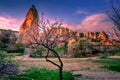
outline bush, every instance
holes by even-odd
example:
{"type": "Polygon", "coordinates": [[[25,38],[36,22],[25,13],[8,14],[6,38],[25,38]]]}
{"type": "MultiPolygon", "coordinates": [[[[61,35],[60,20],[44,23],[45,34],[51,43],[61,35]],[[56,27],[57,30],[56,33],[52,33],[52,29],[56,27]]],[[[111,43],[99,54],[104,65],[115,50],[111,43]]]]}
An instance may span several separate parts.
{"type": "Polygon", "coordinates": [[[88,56],[86,55],[81,55],[80,58],[88,58],[88,56]]]}
{"type": "Polygon", "coordinates": [[[37,47],[35,52],[29,55],[31,56],[29,57],[38,58],[43,56],[43,52],[46,50],[42,47],[37,47]]]}
{"type": "Polygon", "coordinates": [[[15,75],[17,74],[17,69],[15,65],[11,63],[6,63],[0,62],[0,74],[15,75]]]}
{"type": "Polygon", "coordinates": [[[16,75],[17,73],[17,66],[10,60],[9,56],[6,55],[2,53],[0,53],[0,78],[2,78],[2,75],[6,74],[7,75],[16,75]]]}
{"type": "Polygon", "coordinates": [[[7,51],[8,46],[4,44],[0,44],[0,49],[4,51],[7,51]]]}
{"type": "Polygon", "coordinates": [[[105,59],[109,57],[105,55],[98,57],[101,59],[105,59]]]}
{"type": "Polygon", "coordinates": [[[120,48],[110,51],[110,54],[115,55],[120,55],[120,48]]]}
{"type": "Polygon", "coordinates": [[[64,50],[64,47],[55,47],[54,50],[58,52],[64,50]]]}
{"type": "Polygon", "coordinates": [[[7,50],[8,53],[15,53],[17,51],[17,47],[14,45],[10,45],[7,50]]]}
{"type": "Polygon", "coordinates": [[[82,54],[81,52],[77,52],[73,54],[73,57],[77,58],[81,58],[79,57],[83,55],[82,54]]]}
{"type": "Polygon", "coordinates": [[[9,45],[8,49],[7,50],[8,53],[24,53],[25,48],[21,46],[15,45],[9,45]]]}

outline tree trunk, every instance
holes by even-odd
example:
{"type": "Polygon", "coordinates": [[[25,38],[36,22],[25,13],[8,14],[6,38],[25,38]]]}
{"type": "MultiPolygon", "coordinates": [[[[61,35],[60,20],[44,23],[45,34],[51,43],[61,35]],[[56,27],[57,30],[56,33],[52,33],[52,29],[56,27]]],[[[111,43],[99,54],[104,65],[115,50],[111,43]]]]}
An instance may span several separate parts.
{"type": "Polygon", "coordinates": [[[46,57],[46,61],[50,62],[51,63],[59,68],[59,74],[60,80],[62,80],[63,77],[62,76],[63,64],[63,63],[60,57],[57,52],[54,51],[56,50],[51,49],[48,47],[44,45],[43,46],[48,49],[48,51],[46,57]],[[59,65],[52,61],[48,59],[49,54],[49,50],[53,52],[56,56],[58,59],[60,63],[60,65],[59,65]]]}
{"type": "Polygon", "coordinates": [[[62,78],[62,72],[63,68],[61,67],[59,67],[59,72],[60,80],[62,80],[63,76],[62,78]]]}

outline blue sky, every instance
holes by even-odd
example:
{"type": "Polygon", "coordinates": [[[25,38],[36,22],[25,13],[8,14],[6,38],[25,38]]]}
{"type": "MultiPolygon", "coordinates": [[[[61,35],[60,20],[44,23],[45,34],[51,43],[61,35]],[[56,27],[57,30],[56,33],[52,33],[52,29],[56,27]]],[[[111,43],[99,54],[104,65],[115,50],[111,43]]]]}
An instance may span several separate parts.
{"type": "Polygon", "coordinates": [[[19,21],[23,20],[26,14],[26,13],[33,3],[35,5],[40,15],[43,11],[45,15],[45,16],[50,19],[54,19],[55,18],[60,19],[64,19],[64,21],[66,24],[73,25],[78,25],[84,21],[87,17],[92,16],[98,14],[104,14],[105,10],[107,10],[109,6],[109,0],[1,0],[0,5],[0,15],[1,17],[5,17],[5,18],[7,17],[12,18],[19,21]]]}

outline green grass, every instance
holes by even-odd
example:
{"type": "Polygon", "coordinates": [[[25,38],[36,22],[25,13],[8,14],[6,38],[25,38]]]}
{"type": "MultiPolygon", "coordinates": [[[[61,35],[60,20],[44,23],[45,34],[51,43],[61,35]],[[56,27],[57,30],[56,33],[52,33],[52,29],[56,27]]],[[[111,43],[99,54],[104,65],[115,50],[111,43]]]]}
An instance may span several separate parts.
{"type": "MultiPolygon", "coordinates": [[[[38,69],[40,68],[37,68],[33,67],[29,69],[24,71],[23,72],[22,74],[15,76],[11,76],[10,75],[9,80],[59,80],[59,71],[57,70],[52,70],[44,68],[38,69]]],[[[67,71],[63,71],[63,80],[73,80],[73,74],[71,72],[67,71]]]]}
{"type": "Polygon", "coordinates": [[[55,47],[54,50],[58,52],[64,50],[64,48],[62,47],[55,47]]]}
{"type": "Polygon", "coordinates": [[[120,55],[120,48],[115,50],[110,51],[110,54],[115,55],[120,55]]]}
{"type": "Polygon", "coordinates": [[[101,56],[98,58],[103,59],[105,59],[109,57],[107,56],[103,55],[105,56],[101,56]]]}
{"type": "Polygon", "coordinates": [[[80,58],[88,58],[88,56],[86,55],[81,55],[80,58]]]}
{"type": "Polygon", "coordinates": [[[105,65],[101,67],[112,71],[120,72],[120,59],[110,58],[106,58],[108,57],[104,58],[100,58],[100,60],[96,60],[95,62],[99,62],[104,64],[105,65]]]}
{"type": "Polygon", "coordinates": [[[82,74],[77,74],[75,75],[73,76],[75,77],[82,77],[82,74]]]}

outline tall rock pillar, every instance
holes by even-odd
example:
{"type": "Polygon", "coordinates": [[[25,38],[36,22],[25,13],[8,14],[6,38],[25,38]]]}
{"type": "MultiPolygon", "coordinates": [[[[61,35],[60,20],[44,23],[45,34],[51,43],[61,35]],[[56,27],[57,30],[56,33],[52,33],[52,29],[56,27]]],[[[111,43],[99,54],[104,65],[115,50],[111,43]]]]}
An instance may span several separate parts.
{"type": "Polygon", "coordinates": [[[33,38],[33,35],[35,37],[36,36],[37,37],[39,33],[38,24],[39,20],[39,16],[37,11],[34,5],[32,5],[32,6],[28,11],[22,24],[20,27],[19,32],[19,37],[17,41],[17,43],[21,43],[25,45],[29,45],[31,43],[35,42],[33,38]]]}

